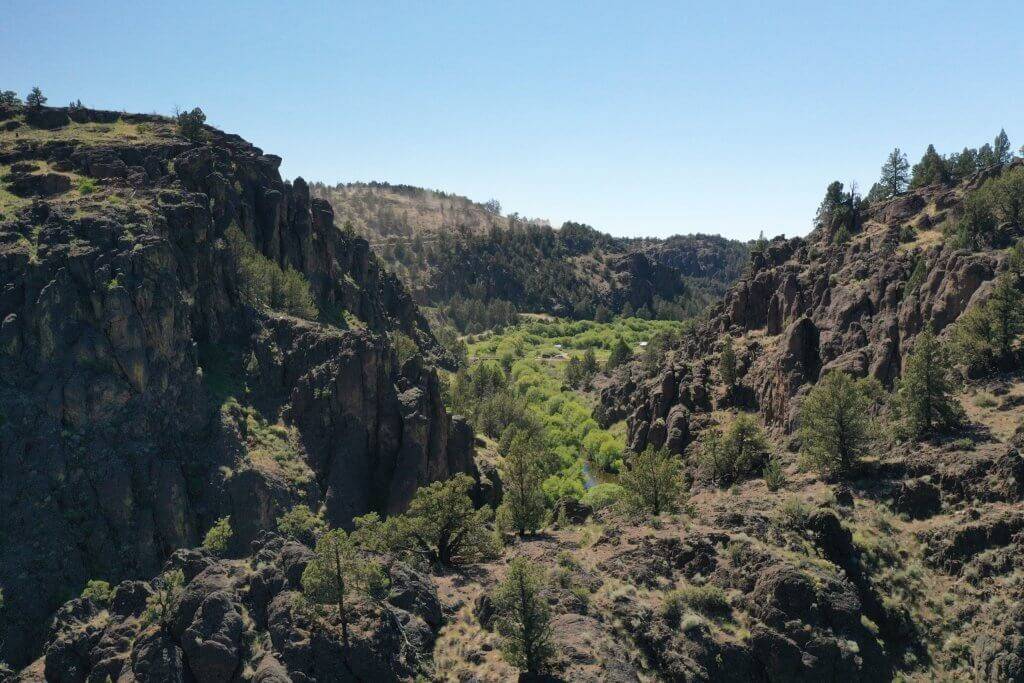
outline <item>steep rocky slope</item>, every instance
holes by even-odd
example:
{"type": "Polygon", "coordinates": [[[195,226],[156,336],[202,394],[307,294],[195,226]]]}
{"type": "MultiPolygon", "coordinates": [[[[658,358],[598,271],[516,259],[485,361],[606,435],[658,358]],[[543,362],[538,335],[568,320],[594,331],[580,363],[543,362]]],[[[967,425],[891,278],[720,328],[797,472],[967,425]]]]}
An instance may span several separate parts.
{"type": "Polygon", "coordinates": [[[472,468],[472,432],[445,414],[435,371],[415,357],[400,368],[388,336],[399,331],[416,341],[424,358],[447,362],[401,282],[381,268],[366,242],[336,228],[330,204],[312,198],[304,181],[281,182],[277,158],[234,136],[206,127],[199,141],[184,139],[168,119],[111,112],[46,109],[0,111],[0,529],[0,581],[8,607],[0,615],[4,659],[22,665],[37,651],[49,613],[94,577],[111,580],[152,575],[174,549],[195,545],[215,519],[231,513],[242,548],[296,501],[323,506],[335,526],[369,510],[395,511],[405,504],[418,484],[472,468]],[[303,320],[246,304],[247,283],[225,233],[234,227],[274,268],[295,269],[308,283],[320,313],[317,320],[303,320]]]}
{"type": "Polygon", "coordinates": [[[725,333],[736,339],[743,381],[739,395],[747,409],[760,411],[768,423],[792,429],[800,398],[822,373],[838,367],[858,377],[871,376],[890,388],[901,373],[901,364],[916,335],[929,323],[941,337],[948,338],[951,326],[968,307],[985,301],[1006,254],[1000,250],[971,251],[951,246],[941,233],[944,222],[955,220],[963,196],[987,179],[983,173],[956,187],[933,185],[871,208],[862,228],[849,243],[836,244],[826,229],[818,228],[806,238],[776,239],[752,255],[750,268],[720,303],[710,307],[705,320],[663,368],[649,378],[635,373],[609,388],[602,400],[606,419],[630,416],[631,443],[637,448],[664,444],[671,438],[670,449],[680,453],[689,442],[687,423],[691,415],[707,413],[726,404],[714,390],[718,382],[714,366],[725,333]],[[926,275],[917,283],[911,277],[920,262],[926,275]]]}
{"type": "Polygon", "coordinates": [[[614,313],[654,309],[657,301],[678,303],[687,313],[695,313],[714,298],[720,297],[741,271],[748,254],[746,244],[716,236],[682,235],[663,240],[616,238],[579,223],[568,222],[556,230],[545,222],[503,215],[493,206],[480,205],[464,197],[419,188],[378,183],[356,183],[332,187],[314,183],[313,193],[331,202],[340,223],[348,223],[367,237],[382,260],[405,281],[420,303],[444,306],[455,298],[510,302],[520,310],[591,319],[599,306],[614,313]]]}

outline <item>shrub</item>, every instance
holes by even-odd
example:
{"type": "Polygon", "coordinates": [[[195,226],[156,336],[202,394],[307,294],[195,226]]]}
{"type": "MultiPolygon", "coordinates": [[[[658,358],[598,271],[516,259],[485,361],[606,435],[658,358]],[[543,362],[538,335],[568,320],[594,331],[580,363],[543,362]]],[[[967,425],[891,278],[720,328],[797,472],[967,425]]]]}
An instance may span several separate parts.
{"type": "Polygon", "coordinates": [[[678,624],[685,613],[690,610],[709,617],[728,615],[731,608],[727,597],[721,588],[711,585],[697,586],[687,585],[671,591],[665,595],[661,607],[664,618],[671,623],[678,624]]]}
{"type": "Polygon", "coordinates": [[[201,108],[196,107],[190,111],[179,112],[176,117],[177,124],[182,135],[191,140],[196,141],[202,138],[204,131],[202,130],[206,120],[206,116],[201,108]]]}
{"type": "Polygon", "coordinates": [[[85,195],[91,194],[97,190],[97,185],[94,179],[90,178],[80,178],[75,185],[80,194],[85,195]]]}
{"type": "Polygon", "coordinates": [[[153,591],[146,601],[146,608],[141,618],[143,625],[157,624],[162,629],[166,630],[171,627],[184,583],[184,575],[181,569],[167,572],[159,576],[154,582],[153,591]]]}
{"type": "Polygon", "coordinates": [[[300,504],[295,506],[276,520],[279,532],[304,544],[313,545],[316,541],[327,529],[327,525],[319,514],[314,514],[307,505],[300,504]]]}
{"type": "Polygon", "coordinates": [[[406,334],[397,331],[393,333],[392,338],[399,367],[402,367],[406,361],[420,353],[420,349],[414,340],[406,334]]]}
{"type": "Polygon", "coordinates": [[[596,511],[606,508],[618,502],[622,497],[624,493],[623,487],[614,483],[602,483],[594,486],[587,490],[581,500],[582,503],[589,506],[596,511]]]}
{"type": "Polygon", "coordinates": [[[260,253],[236,226],[231,226],[225,232],[225,240],[236,259],[242,299],[248,304],[257,308],[265,307],[305,319],[315,319],[318,313],[308,282],[303,275],[289,266],[284,269],[260,253]]]}
{"type": "Polygon", "coordinates": [[[105,606],[109,603],[113,596],[113,590],[109,582],[98,580],[89,580],[81,595],[82,598],[90,600],[100,606],[105,606]]]}
{"type": "Polygon", "coordinates": [[[784,486],[786,481],[780,458],[773,456],[768,459],[763,469],[762,475],[768,489],[773,492],[778,490],[784,486]]]}
{"type": "Polygon", "coordinates": [[[797,496],[792,496],[785,499],[779,506],[777,510],[777,521],[781,527],[797,530],[801,530],[806,528],[811,514],[811,509],[809,505],[805,503],[797,496]]]}
{"type": "Polygon", "coordinates": [[[222,555],[226,553],[230,543],[233,533],[229,515],[221,518],[210,528],[205,536],[202,544],[203,548],[212,552],[218,555],[222,555]]]}
{"type": "Polygon", "coordinates": [[[763,432],[753,417],[741,413],[722,435],[714,431],[708,433],[701,445],[699,459],[699,466],[704,477],[721,485],[726,486],[744,478],[758,469],[764,461],[767,454],[768,444],[763,432]]]}

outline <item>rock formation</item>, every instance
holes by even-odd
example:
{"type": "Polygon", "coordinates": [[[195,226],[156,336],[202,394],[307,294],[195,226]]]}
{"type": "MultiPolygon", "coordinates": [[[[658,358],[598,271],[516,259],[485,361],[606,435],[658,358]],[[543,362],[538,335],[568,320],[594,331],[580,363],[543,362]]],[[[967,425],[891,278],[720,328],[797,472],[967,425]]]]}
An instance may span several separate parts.
{"type": "Polygon", "coordinates": [[[184,140],[167,118],[94,111],[46,109],[46,127],[9,109],[0,118],[20,125],[0,134],[0,174],[5,192],[0,212],[0,544],[0,581],[8,606],[0,616],[6,660],[23,665],[42,639],[47,616],[91,579],[117,580],[152,576],[173,550],[196,545],[217,518],[230,514],[242,547],[295,503],[324,504],[329,522],[344,526],[358,513],[401,510],[419,484],[473,468],[469,426],[446,415],[432,362],[448,362],[401,282],[381,268],[366,242],[336,228],[329,203],[311,198],[305,181],[282,182],[278,159],[239,138],[207,127],[201,141],[184,140]],[[315,322],[248,305],[237,259],[224,238],[235,227],[260,253],[282,269],[294,269],[307,280],[321,315],[315,322]],[[400,368],[388,336],[399,332],[415,340],[427,365],[415,358],[400,368]]]}

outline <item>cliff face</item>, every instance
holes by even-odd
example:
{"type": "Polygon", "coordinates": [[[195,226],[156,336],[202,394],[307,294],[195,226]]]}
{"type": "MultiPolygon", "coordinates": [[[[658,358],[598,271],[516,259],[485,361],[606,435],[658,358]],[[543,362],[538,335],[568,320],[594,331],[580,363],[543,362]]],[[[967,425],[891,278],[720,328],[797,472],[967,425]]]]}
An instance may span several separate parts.
{"type": "Polygon", "coordinates": [[[866,216],[864,227],[848,244],[837,244],[820,228],[807,238],[775,239],[752,257],[749,269],[660,371],[648,376],[625,374],[602,395],[602,413],[606,421],[628,417],[630,445],[635,449],[666,445],[675,452],[682,452],[705,420],[699,416],[737,402],[747,409],[760,411],[766,421],[787,431],[793,427],[800,399],[822,373],[839,368],[856,377],[871,376],[890,389],[901,374],[903,360],[917,334],[929,323],[940,336],[948,336],[951,326],[969,306],[985,301],[1005,255],[998,250],[972,252],[947,245],[940,226],[954,215],[963,195],[985,180],[978,177],[956,188],[927,187],[876,207],[866,216]],[[716,357],[725,334],[735,339],[742,379],[738,391],[726,399],[717,378],[716,357]],[[921,280],[912,279],[915,269],[925,274],[921,280]],[[913,227],[913,240],[900,239],[913,227]]]}
{"type": "Polygon", "coordinates": [[[427,360],[446,361],[406,289],[379,266],[365,241],[337,230],[329,204],[311,199],[305,182],[283,183],[277,170],[281,160],[232,135],[207,128],[203,142],[183,140],[166,119],[104,112],[45,110],[48,130],[30,125],[18,111],[1,112],[5,131],[0,133],[0,510],[0,582],[8,605],[0,620],[6,650],[0,655],[18,665],[33,655],[49,613],[94,577],[112,580],[152,574],[174,549],[196,544],[215,519],[230,514],[239,544],[246,544],[294,503],[324,504],[328,519],[339,526],[367,510],[401,510],[419,484],[472,468],[472,438],[467,426],[444,413],[435,372],[416,357],[400,368],[388,336],[398,330],[415,340],[427,360]],[[273,263],[305,275],[320,312],[318,323],[247,306],[238,260],[223,237],[232,226],[273,263]]]}

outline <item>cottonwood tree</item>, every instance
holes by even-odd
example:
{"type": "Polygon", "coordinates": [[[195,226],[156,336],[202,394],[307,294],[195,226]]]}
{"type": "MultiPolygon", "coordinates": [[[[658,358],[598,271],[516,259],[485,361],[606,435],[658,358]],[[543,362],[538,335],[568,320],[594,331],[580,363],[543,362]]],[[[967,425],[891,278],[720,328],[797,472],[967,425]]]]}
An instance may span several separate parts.
{"type": "Polygon", "coordinates": [[[962,421],[963,412],[959,404],[951,394],[954,386],[952,365],[946,352],[929,325],[919,334],[907,359],[906,367],[897,389],[897,404],[907,435],[916,439],[956,426],[962,421]]]}
{"type": "Polygon", "coordinates": [[[311,603],[335,605],[342,630],[343,643],[347,651],[349,644],[349,619],[348,600],[358,593],[368,591],[371,586],[382,574],[379,564],[370,558],[362,557],[351,537],[343,530],[338,529],[327,532],[317,542],[313,557],[303,572],[301,581],[304,595],[311,603]]]}
{"type": "Polygon", "coordinates": [[[536,532],[543,525],[546,515],[545,497],[542,488],[544,477],[541,452],[537,450],[535,442],[528,434],[517,430],[505,450],[502,464],[500,468],[502,485],[504,490],[502,502],[498,510],[498,520],[503,527],[515,529],[520,536],[536,532]]]}
{"type": "Polygon", "coordinates": [[[828,374],[813,387],[803,402],[800,412],[800,432],[803,453],[806,463],[831,476],[845,476],[870,447],[874,436],[873,419],[870,414],[872,399],[865,383],[855,381],[847,373],[836,371],[828,374]]]}
{"type": "Polygon", "coordinates": [[[903,194],[909,185],[909,172],[910,166],[904,153],[897,146],[889,155],[881,170],[881,176],[879,183],[883,196],[889,198],[903,194]]]}
{"type": "Polygon", "coordinates": [[[506,660],[513,666],[530,675],[542,673],[546,669],[554,655],[553,637],[550,609],[543,594],[546,587],[546,580],[542,569],[526,558],[517,557],[509,564],[506,577],[499,585],[493,596],[496,618],[496,631],[503,639],[501,649],[506,660]]]}
{"type": "Polygon", "coordinates": [[[623,501],[632,511],[649,513],[655,516],[678,509],[683,490],[681,460],[664,449],[648,448],[627,460],[624,471],[620,475],[619,483],[624,489],[623,501]]]}

